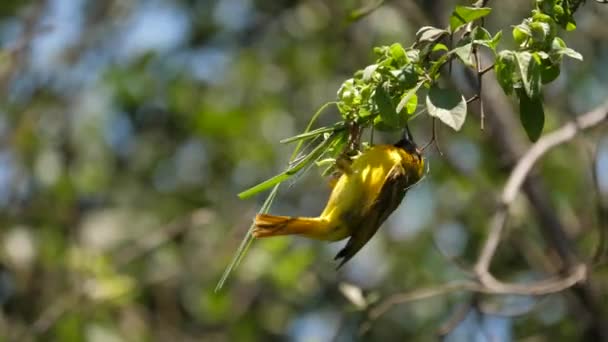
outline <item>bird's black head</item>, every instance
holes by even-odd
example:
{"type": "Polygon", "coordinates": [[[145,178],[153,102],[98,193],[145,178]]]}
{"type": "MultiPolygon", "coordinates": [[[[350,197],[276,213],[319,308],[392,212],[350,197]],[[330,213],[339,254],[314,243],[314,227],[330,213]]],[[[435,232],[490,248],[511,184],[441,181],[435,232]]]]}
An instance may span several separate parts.
{"type": "Polygon", "coordinates": [[[419,147],[415,144],[413,137],[410,131],[408,126],[407,125],[403,133],[403,138],[393,145],[395,146],[403,149],[407,152],[411,154],[420,158],[421,158],[421,151],[419,147]]]}

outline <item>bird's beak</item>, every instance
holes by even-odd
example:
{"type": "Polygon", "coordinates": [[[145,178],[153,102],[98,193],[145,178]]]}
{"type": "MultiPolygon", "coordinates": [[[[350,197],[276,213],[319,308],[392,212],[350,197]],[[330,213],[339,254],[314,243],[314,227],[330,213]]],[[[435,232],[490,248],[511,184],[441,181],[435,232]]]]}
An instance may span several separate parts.
{"type": "Polygon", "coordinates": [[[416,145],[413,138],[413,134],[412,136],[410,129],[409,131],[409,127],[406,123],[405,129],[403,134],[403,138],[407,141],[413,144],[414,145],[416,145]]]}

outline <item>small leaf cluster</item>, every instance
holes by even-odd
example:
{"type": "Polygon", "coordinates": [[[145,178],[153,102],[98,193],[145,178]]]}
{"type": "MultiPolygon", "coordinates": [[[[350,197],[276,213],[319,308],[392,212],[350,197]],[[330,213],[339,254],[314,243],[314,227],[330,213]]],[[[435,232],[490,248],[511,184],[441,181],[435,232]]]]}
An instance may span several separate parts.
{"type": "Polygon", "coordinates": [[[400,43],[374,48],[377,58],[376,62],[356,72],[353,77],[345,81],[339,89],[337,106],[344,120],[356,122],[364,127],[371,126],[380,130],[396,130],[403,129],[408,120],[415,116],[420,96],[426,95],[426,107],[424,111],[456,130],[460,129],[466,118],[466,102],[462,95],[450,89],[441,89],[438,84],[442,67],[456,58],[468,67],[474,66],[473,57],[473,50],[482,45],[495,52],[501,37],[501,31],[493,36],[482,27],[477,27],[461,35],[460,39],[451,50],[446,43],[457,32],[462,31],[469,24],[489,14],[492,9],[475,7],[457,6],[451,17],[449,28],[445,29],[428,26],[422,27],[417,33],[417,41],[411,46],[405,49],[400,43]]]}
{"type": "Polygon", "coordinates": [[[376,63],[356,72],[353,77],[345,81],[338,91],[338,99],[337,106],[344,120],[355,122],[363,126],[373,125],[382,130],[390,130],[403,128],[408,119],[408,116],[413,114],[417,106],[417,98],[414,89],[418,89],[425,79],[424,70],[421,65],[419,52],[414,49],[404,49],[401,44],[397,43],[390,46],[377,47],[374,51],[378,57],[376,63]]]}
{"type": "Polygon", "coordinates": [[[572,49],[567,47],[564,41],[557,35],[559,27],[570,29],[575,27],[569,8],[566,1],[538,0],[536,9],[532,11],[532,15],[524,20],[521,24],[514,26],[512,32],[513,38],[517,46],[517,50],[504,50],[498,53],[495,63],[495,71],[497,79],[506,94],[515,94],[519,98],[520,108],[520,118],[526,132],[531,140],[535,141],[540,137],[544,124],[544,113],[541,94],[542,86],[556,79],[560,73],[560,68],[563,56],[567,56],[582,61],[582,56],[572,49]],[[543,12],[544,9],[549,9],[548,13],[543,12]]]}
{"type": "Polygon", "coordinates": [[[551,17],[552,20],[557,24],[568,31],[573,31],[576,27],[576,23],[573,17],[574,12],[578,9],[579,5],[585,1],[583,0],[536,0],[536,8],[541,12],[551,17]]]}

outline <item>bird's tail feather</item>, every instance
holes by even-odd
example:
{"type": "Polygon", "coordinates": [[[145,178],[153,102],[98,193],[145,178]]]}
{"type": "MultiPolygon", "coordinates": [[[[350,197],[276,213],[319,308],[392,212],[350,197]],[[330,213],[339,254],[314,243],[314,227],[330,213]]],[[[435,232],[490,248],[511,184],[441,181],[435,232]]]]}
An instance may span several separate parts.
{"type": "Polygon", "coordinates": [[[253,231],[253,236],[257,238],[296,234],[301,235],[310,235],[318,229],[321,223],[319,218],[305,217],[300,217],[278,216],[266,214],[257,214],[255,220],[255,227],[253,231]]]}

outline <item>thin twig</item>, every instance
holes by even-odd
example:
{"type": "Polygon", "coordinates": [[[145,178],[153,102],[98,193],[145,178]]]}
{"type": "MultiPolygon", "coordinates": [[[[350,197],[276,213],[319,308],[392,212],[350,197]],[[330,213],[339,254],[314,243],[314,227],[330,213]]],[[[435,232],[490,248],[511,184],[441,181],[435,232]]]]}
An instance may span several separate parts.
{"type": "MultiPolygon", "coordinates": [[[[479,52],[479,46],[475,45],[474,44],[473,49],[474,49],[473,54],[474,55],[477,74],[477,94],[480,100],[480,126],[481,130],[485,130],[485,112],[483,100],[482,95],[482,85],[483,75],[481,65],[481,60],[479,52]]],[[[478,7],[485,7],[490,0],[482,0],[477,3],[478,7]]],[[[483,16],[480,21],[480,27],[484,27],[485,23],[485,19],[483,16]]]]}
{"type": "Polygon", "coordinates": [[[444,156],[439,145],[438,137],[437,132],[436,118],[434,116],[432,119],[432,136],[429,142],[424,145],[420,150],[425,151],[430,145],[434,144],[435,147],[440,156],[444,156]]]}
{"type": "Polygon", "coordinates": [[[466,103],[469,104],[472,102],[477,100],[480,99],[479,94],[476,94],[474,95],[470,98],[466,100],[466,103]]]}
{"type": "Polygon", "coordinates": [[[377,319],[388,311],[393,307],[400,304],[435,297],[441,295],[457,292],[474,290],[478,285],[472,281],[454,281],[435,287],[421,289],[409,292],[393,294],[382,301],[368,312],[368,321],[361,326],[361,332],[365,332],[371,328],[372,321],[377,319]]]}
{"type": "Polygon", "coordinates": [[[492,64],[480,70],[478,70],[478,74],[483,75],[489,71],[494,69],[495,65],[493,62],[492,64]]]}
{"type": "MultiPolygon", "coordinates": [[[[485,114],[484,105],[482,95],[482,85],[483,75],[481,72],[482,68],[481,67],[481,60],[479,54],[479,50],[478,46],[474,46],[474,50],[473,55],[475,59],[476,68],[477,72],[477,95],[479,96],[480,114],[480,126],[481,130],[484,130],[485,114]]],[[[483,27],[483,20],[482,25],[483,27]]]]}

